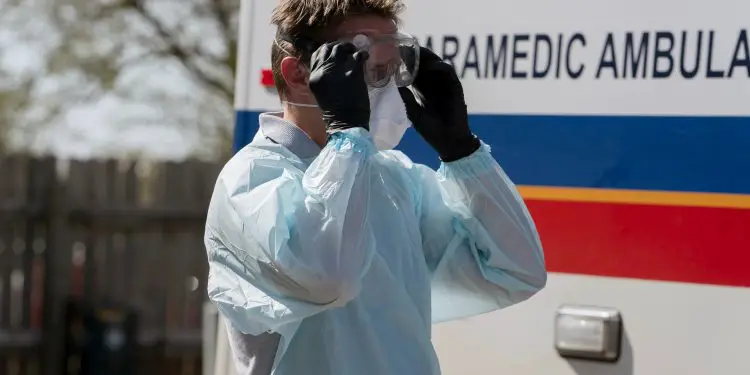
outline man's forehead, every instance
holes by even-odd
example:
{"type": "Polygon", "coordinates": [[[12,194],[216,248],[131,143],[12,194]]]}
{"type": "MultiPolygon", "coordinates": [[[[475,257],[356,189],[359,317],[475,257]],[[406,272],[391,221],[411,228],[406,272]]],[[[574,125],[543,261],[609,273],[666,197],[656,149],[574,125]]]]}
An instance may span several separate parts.
{"type": "Polygon", "coordinates": [[[374,36],[390,34],[394,34],[398,32],[398,28],[396,23],[394,20],[376,16],[356,16],[345,19],[336,29],[335,33],[337,37],[341,37],[359,34],[374,36]]]}

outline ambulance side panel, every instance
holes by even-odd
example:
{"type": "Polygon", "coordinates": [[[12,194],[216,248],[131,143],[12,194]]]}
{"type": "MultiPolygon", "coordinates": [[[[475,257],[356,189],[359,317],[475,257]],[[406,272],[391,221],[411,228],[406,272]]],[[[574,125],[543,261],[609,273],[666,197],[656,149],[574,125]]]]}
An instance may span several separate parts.
{"type": "MultiPolygon", "coordinates": [[[[750,332],[750,57],[750,3],[739,0],[692,2],[676,0],[634,0],[623,2],[592,0],[549,1],[408,0],[403,28],[454,65],[464,85],[472,129],[492,147],[493,153],[522,191],[541,234],[551,275],[546,289],[526,303],[495,313],[434,326],[434,339],[445,374],[603,375],[736,375],[750,374],[747,337],[750,332]],[[625,329],[620,360],[610,363],[565,359],[556,354],[553,341],[555,312],[561,304],[590,305],[619,309],[625,329]]],[[[242,6],[254,8],[249,37],[242,37],[250,51],[240,65],[246,72],[238,77],[237,147],[246,143],[256,131],[258,112],[280,109],[276,92],[261,85],[261,70],[270,68],[270,50],[274,32],[268,21],[275,1],[244,1],[242,6]]],[[[437,155],[411,130],[400,146],[414,161],[437,167],[437,155]]]]}

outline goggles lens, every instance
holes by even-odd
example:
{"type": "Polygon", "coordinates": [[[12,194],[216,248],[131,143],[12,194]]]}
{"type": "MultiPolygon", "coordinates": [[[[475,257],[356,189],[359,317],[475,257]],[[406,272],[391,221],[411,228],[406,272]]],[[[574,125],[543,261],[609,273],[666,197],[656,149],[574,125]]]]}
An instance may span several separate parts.
{"type": "Polygon", "coordinates": [[[419,53],[419,44],[415,37],[402,33],[375,37],[359,34],[347,40],[356,46],[360,51],[367,50],[369,54],[365,69],[365,79],[370,87],[385,87],[393,79],[397,87],[404,87],[412,84],[418,71],[419,53]]]}

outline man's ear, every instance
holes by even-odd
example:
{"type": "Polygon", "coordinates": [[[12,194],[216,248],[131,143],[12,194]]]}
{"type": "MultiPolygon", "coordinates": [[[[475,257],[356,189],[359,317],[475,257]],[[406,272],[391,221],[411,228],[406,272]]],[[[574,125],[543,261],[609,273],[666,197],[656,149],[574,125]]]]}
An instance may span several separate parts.
{"type": "Polygon", "coordinates": [[[307,89],[308,85],[308,75],[309,73],[306,67],[302,64],[298,58],[286,56],[281,60],[281,74],[285,81],[286,87],[293,91],[297,91],[307,89]]]}

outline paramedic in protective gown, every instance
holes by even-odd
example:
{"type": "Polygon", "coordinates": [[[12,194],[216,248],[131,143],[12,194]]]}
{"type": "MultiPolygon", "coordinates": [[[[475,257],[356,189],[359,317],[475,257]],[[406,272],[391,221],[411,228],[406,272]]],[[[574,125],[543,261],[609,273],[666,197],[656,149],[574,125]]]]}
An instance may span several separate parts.
{"type": "Polygon", "coordinates": [[[355,47],[349,36],[364,35],[376,41],[398,34],[398,16],[403,7],[399,0],[281,0],[272,17],[278,31],[272,49],[272,67],[284,112],[260,114],[260,128],[251,143],[239,151],[220,172],[209,207],[205,236],[210,271],[207,292],[226,320],[235,364],[239,374],[317,375],[440,375],[439,363],[431,339],[431,324],[498,310],[526,300],[545,286],[546,274],[542,249],[534,224],[516,188],[484,144],[470,131],[462,86],[453,68],[426,48],[419,48],[419,66],[414,81],[407,87],[396,87],[392,78],[386,86],[373,89],[365,78],[379,68],[374,51],[355,47]],[[437,171],[410,161],[406,155],[393,149],[407,127],[412,125],[443,161],[437,171]]]}

